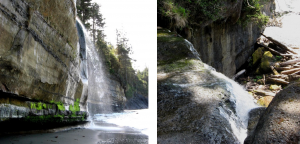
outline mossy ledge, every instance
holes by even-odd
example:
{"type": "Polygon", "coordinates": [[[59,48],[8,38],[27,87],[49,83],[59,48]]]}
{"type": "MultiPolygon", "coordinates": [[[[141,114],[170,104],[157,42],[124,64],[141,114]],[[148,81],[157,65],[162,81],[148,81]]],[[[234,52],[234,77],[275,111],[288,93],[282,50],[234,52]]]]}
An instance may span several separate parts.
{"type": "Polygon", "coordinates": [[[79,100],[78,98],[74,104],[69,106],[69,110],[65,110],[65,105],[61,102],[53,102],[55,101],[47,102],[43,102],[16,96],[15,94],[6,93],[0,90],[0,127],[1,127],[0,131],[0,135],[3,134],[12,133],[20,131],[37,130],[42,130],[55,128],[68,126],[86,123],[86,120],[88,116],[87,112],[80,111],[79,100]]]}

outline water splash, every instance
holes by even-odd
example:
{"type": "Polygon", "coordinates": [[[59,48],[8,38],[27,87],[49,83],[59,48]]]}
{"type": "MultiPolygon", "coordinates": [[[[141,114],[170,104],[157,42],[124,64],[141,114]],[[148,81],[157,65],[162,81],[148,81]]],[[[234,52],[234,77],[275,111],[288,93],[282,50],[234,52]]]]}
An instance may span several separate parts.
{"type": "MultiPolygon", "coordinates": [[[[235,104],[235,106],[236,116],[233,112],[231,113],[226,113],[224,109],[221,107],[219,107],[220,114],[228,120],[231,125],[232,130],[235,135],[242,144],[247,135],[248,115],[249,111],[254,108],[258,107],[254,102],[254,100],[252,96],[248,94],[248,92],[243,89],[244,88],[231,79],[227,77],[221,73],[217,72],[214,68],[206,64],[203,64],[205,68],[210,70],[213,75],[218,78],[223,82],[220,83],[225,83],[225,87],[228,92],[230,92],[230,101],[235,104]]],[[[199,57],[199,53],[197,52],[193,46],[189,41],[185,40],[191,51],[197,59],[201,60],[199,57]]]]}

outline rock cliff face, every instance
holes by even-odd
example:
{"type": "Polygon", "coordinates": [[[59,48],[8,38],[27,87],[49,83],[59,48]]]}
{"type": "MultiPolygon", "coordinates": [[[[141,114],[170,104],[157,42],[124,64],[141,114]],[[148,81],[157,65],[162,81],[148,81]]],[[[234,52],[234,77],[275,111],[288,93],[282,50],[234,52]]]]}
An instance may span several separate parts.
{"type": "MultiPolygon", "coordinates": [[[[196,26],[193,27],[193,36],[190,40],[194,45],[195,49],[200,53],[200,57],[202,61],[213,67],[218,71],[230,77],[232,77],[240,67],[244,64],[254,51],[254,45],[256,41],[263,29],[259,27],[257,23],[250,23],[246,26],[236,23],[237,19],[240,15],[241,4],[239,3],[228,8],[228,12],[224,13],[222,20],[217,21],[210,23],[206,25],[196,26]]],[[[270,1],[262,3],[265,6],[261,10],[263,14],[271,16],[273,10],[275,10],[274,0],[270,0],[270,1]]]]}
{"type": "MultiPolygon", "coordinates": [[[[26,101],[50,103],[50,101],[55,102],[60,102],[64,104],[67,110],[69,105],[73,105],[76,100],[80,101],[81,110],[85,110],[86,96],[83,92],[83,84],[79,74],[79,69],[81,61],[79,57],[78,40],[77,32],[75,24],[76,10],[73,0],[43,0],[39,1],[31,0],[6,0],[0,2],[0,93],[1,95],[11,96],[15,96],[25,98],[18,103],[10,103],[11,101],[1,101],[2,104],[11,104],[17,106],[26,106],[26,101]]],[[[32,109],[32,106],[27,106],[32,109]]]]}
{"type": "MultiPolygon", "coordinates": [[[[218,71],[224,74],[229,77],[232,77],[241,66],[246,62],[249,57],[254,51],[254,45],[256,41],[260,34],[264,29],[254,22],[250,22],[246,25],[241,24],[241,19],[247,17],[247,14],[242,12],[242,7],[246,7],[242,0],[236,1],[232,1],[228,0],[226,1],[221,1],[221,2],[220,10],[217,14],[213,14],[217,17],[217,20],[212,19],[206,20],[210,18],[199,19],[201,16],[201,14],[195,14],[195,12],[190,12],[192,16],[188,18],[188,26],[181,30],[177,30],[178,33],[192,42],[195,48],[199,53],[202,61],[213,67],[218,71]]],[[[259,5],[263,5],[261,11],[264,15],[271,16],[275,8],[274,0],[268,0],[266,1],[261,1],[259,5]]],[[[165,17],[158,16],[158,25],[164,27],[169,27],[174,22],[164,19],[165,17]]],[[[210,3],[216,3],[220,2],[220,1],[215,1],[210,3]]],[[[189,5],[189,7],[196,7],[193,5],[189,5]]],[[[177,1],[179,4],[181,3],[177,1]]]]}

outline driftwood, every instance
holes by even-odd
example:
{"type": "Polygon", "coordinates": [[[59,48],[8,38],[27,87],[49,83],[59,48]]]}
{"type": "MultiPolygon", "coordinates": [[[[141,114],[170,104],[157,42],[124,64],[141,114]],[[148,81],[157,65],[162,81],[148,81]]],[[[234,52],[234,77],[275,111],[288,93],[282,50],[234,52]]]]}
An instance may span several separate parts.
{"type": "Polygon", "coordinates": [[[269,77],[274,78],[280,78],[284,79],[288,77],[287,75],[272,75],[269,77]]]}
{"type": "Polygon", "coordinates": [[[271,37],[268,37],[266,36],[262,33],[261,33],[264,37],[271,41],[275,44],[284,49],[287,51],[289,51],[295,54],[297,54],[297,53],[283,44],[276,40],[271,37]]]}
{"type": "Polygon", "coordinates": [[[267,49],[273,54],[275,55],[279,55],[282,56],[283,54],[267,46],[262,43],[258,44],[261,46],[262,46],[267,49]]]}
{"type": "Polygon", "coordinates": [[[300,73],[300,71],[297,71],[291,74],[289,75],[299,75],[300,73]]]}
{"type": "Polygon", "coordinates": [[[235,75],[234,76],[232,79],[234,80],[238,78],[240,76],[246,72],[246,70],[244,69],[240,71],[235,75]]]}
{"type": "Polygon", "coordinates": [[[289,84],[289,82],[281,79],[273,78],[268,78],[267,81],[276,82],[276,83],[285,84],[285,85],[289,84]]]}
{"type": "Polygon", "coordinates": [[[293,68],[293,69],[282,71],[281,74],[291,74],[295,72],[300,71],[300,68],[293,68]]]}
{"type": "Polygon", "coordinates": [[[285,70],[289,70],[293,68],[290,66],[286,66],[288,67],[275,67],[275,69],[281,71],[285,70]]]}
{"type": "Polygon", "coordinates": [[[300,68],[300,65],[295,65],[292,67],[296,68],[300,68]]]}
{"type": "Polygon", "coordinates": [[[258,95],[265,96],[275,96],[275,93],[263,91],[257,90],[255,90],[254,93],[258,95]]]}
{"type": "Polygon", "coordinates": [[[280,63],[279,65],[282,67],[293,64],[300,62],[300,58],[292,60],[291,60],[284,62],[280,63]]]}
{"type": "Polygon", "coordinates": [[[275,75],[279,75],[279,73],[275,70],[274,66],[270,66],[271,69],[275,75]]]}

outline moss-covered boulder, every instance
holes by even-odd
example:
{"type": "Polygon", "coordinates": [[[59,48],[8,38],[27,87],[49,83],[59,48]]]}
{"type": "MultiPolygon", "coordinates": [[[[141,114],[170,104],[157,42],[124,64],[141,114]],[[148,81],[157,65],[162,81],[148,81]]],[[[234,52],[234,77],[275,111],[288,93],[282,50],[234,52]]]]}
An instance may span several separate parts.
{"type": "Polygon", "coordinates": [[[264,53],[263,48],[264,47],[260,47],[252,54],[253,60],[253,64],[254,64],[260,60],[263,56],[264,53]]]}
{"type": "Polygon", "coordinates": [[[272,96],[266,96],[261,98],[256,102],[261,106],[268,107],[268,106],[274,97],[272,96]]]}
{"type": "Polygon", "coordinates": [[[261,60],[260,67],[260,71],[266,73],[271,71],[270,65],[271,66],[275,61],[276,63],[276,60],[274,56],[272,55],[270,51],[265,51],[261,60]]]}

